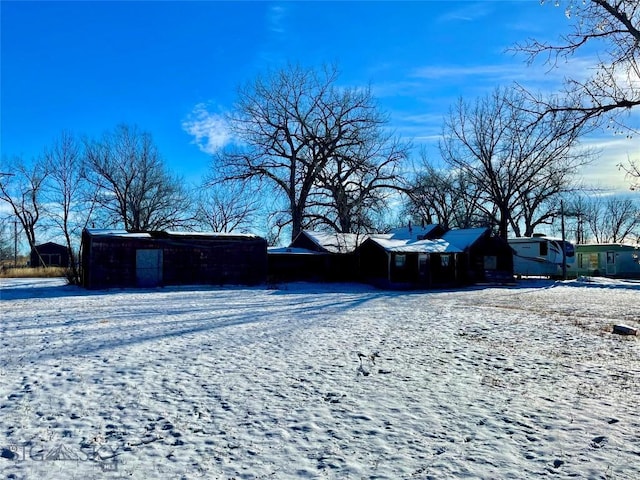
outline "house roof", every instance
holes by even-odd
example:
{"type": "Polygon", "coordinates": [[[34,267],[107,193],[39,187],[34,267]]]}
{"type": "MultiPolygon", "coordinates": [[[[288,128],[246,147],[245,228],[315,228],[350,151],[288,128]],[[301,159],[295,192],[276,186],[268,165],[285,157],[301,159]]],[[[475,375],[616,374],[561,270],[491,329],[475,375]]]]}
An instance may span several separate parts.
{"type": "Polygon", "coordinates": [[[354,252],[358,245],[362,243],[368,237],[364,234],[340,233],[332,232],[334,233],[319,232],[308,230],[304,230],[300,233],[303,234],[317,246],[329,253],[350,253],[354,252]]]}
{"type": "Polygon", "coordinates": [[[463,251],[475,244],[478,240],[488,232],[489,228],[471,228],[469,229],[458,229],[450,230],[443,235],[442,239],[454,245],[463,251]]]}
{"type": "Polygon", "coordinates": [[[423,226],[402,227],[391,230],[389,234],[391,238],[399,240],[416,241],[427,239],[433,231],[442,227],[438,224],[431,224],[423,226]]]}
{"type": "Polygon", "coordinates": [[[402,253],[461,253],[463,250],[452,244],[442,239],[411,241],[406,240],[390,239],[371,237],[370,240],[378,244],[385,250],[389,252],[402,253]]]}
{"type": "MultiPolygon", "coordinates": [[[[472,229],[463,229],[451,230],[445,233],[442,238],[429,240],[415,240],[398,238],[393,235],[375,235],[369,236],[370,240],[382,247],[385,251],[400,253],[461,253],[478,241],[489,230],[486,228],[474,228],[472,229]]],[[[402,232],[398,237],[403,237],[402,232]]]]}
{"type": "MultiPolygon", "coordinates": [[[[487,233],[488,228],[457,229],[446,232],[441,238],[433,239],[425,239],[431,234],[442,228],[438,223],[424,226],[397,228],[385,234],[354,234],[317,232],[309,230],[303,230],[300,235],[304,235],[322,251],[329,253],[353,253],[358,246],[368,239],[374,242],[387,251],[401,253],[461,253],[471,246],[487,233]]],[[[270,250],[271,253],[286,253],[283,251],[276,251],[270,250]]]]}

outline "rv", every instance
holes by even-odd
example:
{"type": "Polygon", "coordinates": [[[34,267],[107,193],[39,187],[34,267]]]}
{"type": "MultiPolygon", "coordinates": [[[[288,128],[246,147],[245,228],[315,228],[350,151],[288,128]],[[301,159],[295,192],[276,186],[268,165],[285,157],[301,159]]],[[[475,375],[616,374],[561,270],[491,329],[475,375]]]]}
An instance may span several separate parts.
{"type": "Polygon", "coordinates": [[[563,274],[562,262],[564,256],[567,276],[575,276],[575,245],[569,242],[540,235],[535,235],[531,237],[523,237],[508,239],[508,242],[514,253],[513,261],[514,265],[514,275],[519,277],[526,276],[542,276],[556,278],[561,278],[563,274]]]}

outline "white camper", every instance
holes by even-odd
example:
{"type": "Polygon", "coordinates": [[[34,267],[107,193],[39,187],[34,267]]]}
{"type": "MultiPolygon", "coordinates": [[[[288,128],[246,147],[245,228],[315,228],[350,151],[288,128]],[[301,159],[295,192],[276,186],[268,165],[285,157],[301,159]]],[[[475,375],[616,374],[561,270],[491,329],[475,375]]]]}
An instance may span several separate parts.
{"type": "MultiPolygon", "coordinates": [[[[513,261],[514,265],[514,275],[519,276],[541,276],[557,278],[562,277],[563,273],[562,263],[563,259],[563,240],[552,238],[540,235],[536,235],[532,237],[523,237],[508,239],[508,242],[514,253],[513,261]]],[[[568,276],[575,276],[575,247],[571,242],[564,241],[564,257],[566,265],[566,272],[568,276]]]]}

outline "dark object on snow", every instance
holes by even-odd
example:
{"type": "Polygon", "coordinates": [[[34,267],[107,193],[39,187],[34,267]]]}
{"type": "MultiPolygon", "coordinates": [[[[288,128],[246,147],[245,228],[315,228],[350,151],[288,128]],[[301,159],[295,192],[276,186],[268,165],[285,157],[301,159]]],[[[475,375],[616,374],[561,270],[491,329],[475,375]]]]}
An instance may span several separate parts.
{"type": "Polygon", "coordinates": [[[82,283],[87,288],[153,287],[169,285],[185,285],[260,284],[266,280],[267,260],[267,243],[263,238],[253,235],[222,233],[148,232],[129,232],[121,230],[94,230],[85,229],[82,236],[82,283]]]}
{"type": "Polygon", "coordinates": [[[638,330],[634,328],[624,325],[615,325],[614,324],[612,333],[622,335],[627,335],[634,336],[638,334],[638,330]]]}
{"type": "Polygon", "coordinates": [[[48,242],[43,244],[37,245],[32,249],[30,256],[30,266],[35,268],[38,267],[69,267],[70,259],[69,250],[65,246],[51,242],[48,242]]]}

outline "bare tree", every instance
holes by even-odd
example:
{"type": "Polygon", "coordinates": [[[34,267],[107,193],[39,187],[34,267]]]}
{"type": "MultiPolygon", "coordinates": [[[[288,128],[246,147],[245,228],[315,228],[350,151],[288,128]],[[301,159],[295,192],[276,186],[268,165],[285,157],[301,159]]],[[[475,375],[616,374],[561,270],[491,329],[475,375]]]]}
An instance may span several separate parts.
{"type": "Polygon", "coordinates": [[[573,114],[567,112],[536,122],[532,122],[523,97],[513,90],[497,89],[490,95],[478,100],[472,105],[460,100],[446,119],[440,149],[443,158],[449,167],[464,174],[478,188],[481,195],[478,205],[487,216],[493,216],[501,237],[506,238],[510,227],[516,234],[520,234],[519,224],[522,220],[526,227],[525,234],[531,234],[534,227],[550,215],[549,211],[543,211],[544,207],[557,209],[549,199],[567,190],[577,168],[589,162],[590,158],[577,149],[580,130],[568,127],[573,123],[573,114]]]}
{"type": "Polygon", "coordinates": [[[619,127],[638,130],[638,126],[633,127],[620,120],[621,116],[640,104],[640,3],[636,0],[566,0],[564,4],[564,12],[572,21],[572,32],[560,37],[557,43],[542,42],[535,39],[516,45],[513,49],[527,55],[530,64],[541,56],[552,69],[562,60],[567,60],[585,49],[586,44],[600,46],[600,54],[594,61],[591,77],[585,80],[574,78],[566,79],[563,91],[551,100],[537,98],[535,111],[539,118],[569,111],[577,114],[575,127],[581,129],[587,125],[600,123],[606,118],[619,127]]]}
{"type": "Polygon", "coordinates": [[[40,159],[36,159],[29,163],[25,163],[21,157],[15,157],[10,160],[3,156],[1,168],[2,172],[8,172],[12,174],[3,176],[0,182],[0,199],[8,204],[15,217],[20,224],[26,236],[30,249],[34,249],[36,245],[36,226],[42,220],[43,206],[43,192],[46,178],[49,174],[46,164],[40,159]]]}
{"type": "MultiPolygon", "coordinates": [[[[11,235],[9,222],[3,219],[0,223],[0,262],[9,259],[13,254],[13,246],[12,235],[11,235]]],[[[2,268],[3,263],[0,268],[2,268]]]]}
{"type": "Polygon", "coordinates": [[[172,175],[166,167],[149,133],[139,131],[135,126],[119,125],[114,131],[105,133],[100,140],[85,140],[85,176],[96,190],[98,203],[107,214],[108,222],[115,225],[122,225],[125,229],[133,231],[160,230],[188,225],[190,202],[180,178],[172,175]]]}
{"type": "Polygon", "coordinates": [[[579,201],[582,207],[581,215],[595,243],[621,243],[640,235],[640,206],[630,198],[617,196],[595,196],[588,199],[581,198],[579,201]]]}
{"type": "Polygon", "coordinates": [[[240,90],[234,113],[229,117],[232,132],[240,145],[217,154],[214,160],[214,168],[221,172],[225,180],[264,181],[281,194],[287,205],[279,216],[279,227],[290,224],[292,239],[304,228],[308,212],[310,196],[318,184],[319,175],[326,171],[329,163],[359,145],[387,121],[378,111],[369,89],[337,88],[338,71],[329,67],[319,70],[291,66],[285,69],[260,78],[240,90]]]}
{"type": "Polygon", "coordinates": [[[626,163],[619,164],[619,168],[625,172],[627,178],[631,184],[631,190],[640,190],[640,160],[635,161],[628,159],[626,163]]]}
{"type": "Polygon", "coordinates": [[[424,158],[422,167],[416,176],[408,193],[408,199],[405,208],[407,212],[416,222],[437,223],[447,228],[468,228],[486,225],[486,217],[479,212],[483,211],[480,206],[481,197],[479,189],[464,172],[436,168],[424,158]]]}
{"type": "Polygon", "coordinates": [[[318,176],[317,187],[314,191],[311,223],[328,226],[333,230],[342,233],[369,233],[378,229],[380,219],[384,217],[394,196],[407,190],[402,181],[401,168],[408,155],[408,145],[376,129],[371,131],[369,136],[362,139],[362,143],[339,152],[329,161],[318,176]]]}
{"type": "Polygon", "coordinates": [[[79,142],[69,131],[63,131],[59,138],[55,140],[50,148],[45,149],[43,157],[47,169],[50,173],[45,192],[47,208],[47,215],[62,234],[69,253],[70,265],[67,277],[71,283],[78,283],[80,279],[77,245],[82,229],[86,227],[93,213],[95,206],[95,196],[90,195],[87,189],[87,184],[83,177],[83,153],[79,142]]]}
{"type": "Polygon", "coordinates": [[[205,184],[201,189],[197,200],[196,215],[197,221],[216,232],[248,232],[254,220],[260,202],[253,191],[247,189],[247,185],[237,182],[227,182],[223,184],[216,182],[205,184]]]}

